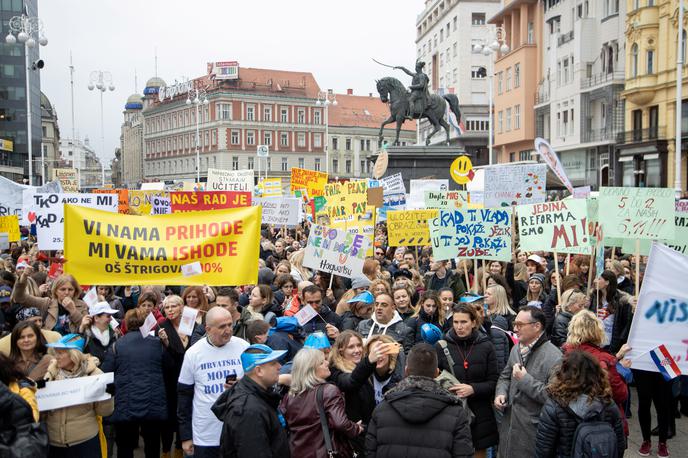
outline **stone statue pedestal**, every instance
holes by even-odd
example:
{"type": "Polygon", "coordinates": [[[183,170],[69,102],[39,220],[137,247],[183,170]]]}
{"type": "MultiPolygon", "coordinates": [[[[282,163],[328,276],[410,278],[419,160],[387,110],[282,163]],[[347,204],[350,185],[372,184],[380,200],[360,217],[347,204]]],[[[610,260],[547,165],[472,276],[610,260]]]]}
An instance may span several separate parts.
{"type": "MultiPolygon", "coordinates": [[[[388,166],[385,176],[401,173],[407,190],[410,191],[410,180],[426,178],[449,179],[449,189],[458,189],[459,185],[452,180],[449,173],[450,165],[460,155],[472,156],[463,149],[457,146],[433,145],[429,146],[419,145],[408,145],[404,146],[388,146],[388,166]]],[[[367,156],[373,162],[379,157],[377,153],[367,156]]]]}

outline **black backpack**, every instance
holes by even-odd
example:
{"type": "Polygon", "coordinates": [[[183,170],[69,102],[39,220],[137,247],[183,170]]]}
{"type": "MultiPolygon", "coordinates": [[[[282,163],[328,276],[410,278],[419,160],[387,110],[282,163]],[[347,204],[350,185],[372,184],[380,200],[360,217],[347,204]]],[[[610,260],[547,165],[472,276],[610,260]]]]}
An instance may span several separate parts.
{"type": "Polygon", "coordinates": [[[0,382],[0,458],[44,458],[48,456],[49,444],[47,432],[42,424],[34,422],[33,415],[31,408],[23,398],[11,392],[5,384],[0,382]]]}
{"type": "Polygon", "coordinates": [[[601,414],[583,419],[581,419],[572,411],[568,409],[570,414],[574,415],[580,421],[573,435],[573,446],[571,452],[571,458],[618,458],[619,453],[616,434],[611,424],[601,418],[601,414]]]}

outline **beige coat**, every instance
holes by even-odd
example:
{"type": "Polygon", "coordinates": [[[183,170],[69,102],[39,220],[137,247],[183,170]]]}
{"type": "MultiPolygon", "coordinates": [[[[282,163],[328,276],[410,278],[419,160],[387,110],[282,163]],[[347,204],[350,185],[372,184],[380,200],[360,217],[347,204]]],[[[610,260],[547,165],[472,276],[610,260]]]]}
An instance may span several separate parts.
{"type": "MultiPolygon", "coordinates": [[[[60,447],[71,446],[84,442],[98,435],[99,429],[97,416],[110,416],[114,409],[114,399],[66,407],[44,412],[42,417],[46,422],[51,445],[60,447]]],[[[103,372],[97,368],[98,359],[84,354],[87,362],[86,375],[97,375],[103,372]]],[[[49,366],[45,379],[49,381],[62,379],[59,375],[59,370],[54,359],[49,366]]]]}
{"type": "MultiPolygon", "coordinates": [[[[36,297],[29,294],[26,290],[26,281],[20,277],[15,284],[12,301],[27,307],[37,307],[43,316],[44,323],[42,327],[51,331],[57,324],[59,305],[56,299],[47,297],[36,297]]],[[[70,332],[74,333],[78,333],[83,316],[88,315],[88,308],[86,304],[79,299],[74,299],[75,309],[70,315],[70,332]]]]}

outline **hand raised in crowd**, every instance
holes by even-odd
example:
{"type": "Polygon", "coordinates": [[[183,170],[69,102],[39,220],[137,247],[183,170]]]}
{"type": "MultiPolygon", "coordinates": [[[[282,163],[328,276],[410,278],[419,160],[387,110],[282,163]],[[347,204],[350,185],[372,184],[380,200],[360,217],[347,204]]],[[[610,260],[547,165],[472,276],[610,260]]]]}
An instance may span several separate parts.
{"type": "Polygon", "coordinates": [[[372,344],[369,351],[368,358],[371,364],[376,364],[379,359],[383,356],[382,352],[383,348],[382,349],[383,344],[380,340],[372,344]]]}
{"type": "Polygon", "coordinates": [[[85,315],[82,320],[80,324],[79,331],[79,333],[82,333],[92,325],[92,317],[89,315],[85,315]]]}
{"type": "Polygon", "coordinates": [[[335,301],[335,297],[332,289],[330,288],[328,288],[326,292],[326,297],[330,302],[334,302],[335,301]]]}
{"type": "Polygon", "coordinates": [[[527,374],[527,370],[526,369],[523,365],[519,364],[515,364],[513,367],[512,372],[512,376],[515,380],[520,381],[527,374]]]}
{"type": "Polygon", "coordinates": [[[460,397],[463,398],[469,397],[475,393],[473,387],[468,384],[463,384],[459,383],[449,388],[449,392],[450,391],[460,397]]]}
{"type": "Polygon", "coordinates": [[[506,406],[506,396],[504,395],[498,395],[497,397],[496,395],[494,402],[494,406],[499,410],[503,410],[506,406]]]}
{"type": "Polygon", "coordinates": [[[337,338],[339,334],[339,330],[334,326],[330,324],[326,324],[326,333],[329,339],[335,339],[337,338]]]}
{"type": "Polygon", "coordinates": [[[34,271],[33,267],[29,266],[27,266],[23,271],[21,277],[22,280],[24,280],[30,276],[34,271]]]}
{"type": "Polygon", "coordinates": [[[76,310],[76,306],[74,302],[73,298],[72,298],[68,296],[64,298],[62,302],[62,306],[71,314],[72,313],[76,310]]]}

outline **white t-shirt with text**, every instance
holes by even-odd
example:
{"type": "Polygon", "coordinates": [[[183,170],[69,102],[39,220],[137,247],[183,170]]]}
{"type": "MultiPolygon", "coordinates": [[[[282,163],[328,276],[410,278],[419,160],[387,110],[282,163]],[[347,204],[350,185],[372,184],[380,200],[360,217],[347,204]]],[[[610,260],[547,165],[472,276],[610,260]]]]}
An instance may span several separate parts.
{"type": "Polygon", "coordinates": [[[219,446],[222,427],[222,424],[211,411],[212,406],[224,390],[224,384],[227,376],[236,373],[238,379],[243,376],[243,370],[241,365],[240,356],[249,345],[245,340],[233,336],[227,344],[221,347],[212,346],[208,341],[207,337],[200,340],[186,351],[178,381],[183,384],[194,385],[193,412],[192,420],[193,444],[201,446],[219,446]]]}

